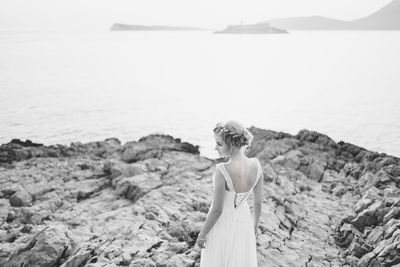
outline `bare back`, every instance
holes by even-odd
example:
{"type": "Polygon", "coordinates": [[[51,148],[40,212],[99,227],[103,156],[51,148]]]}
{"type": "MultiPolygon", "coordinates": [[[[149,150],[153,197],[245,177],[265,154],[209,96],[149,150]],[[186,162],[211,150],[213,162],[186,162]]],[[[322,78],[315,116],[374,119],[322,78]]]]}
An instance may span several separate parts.
{"type": "Polygon", "coordinates": [[[223,164],[225,169],[230,177],[232,181],[235,192],[240,193],[250,191],[257,179],[258,169],[257,158],[247,158],[241,162],[237,163],[232,162],[225,164],[223,164]]]}

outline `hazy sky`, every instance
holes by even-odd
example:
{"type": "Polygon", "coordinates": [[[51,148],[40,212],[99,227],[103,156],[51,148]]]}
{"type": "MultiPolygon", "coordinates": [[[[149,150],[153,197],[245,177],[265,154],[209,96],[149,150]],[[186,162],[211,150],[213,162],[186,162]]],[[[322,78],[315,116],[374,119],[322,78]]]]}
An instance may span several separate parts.
{"type": "Polygon", "coordinates": [[[228,24],[242,23],[254,23],[269,19],[293,16],[301,16],[320,15],[338,19],[349,20],[356,19],[367,15],[377,10],[390,2],[390,0],[196,0],[78,0],[0,0],[0,29],[4,30],[11,29],[62,29],[83,30],[87,29],[106,30],[115,22],[152,25],[161,24],[175,26],[183,25],[216,28],[224,27],[228,24]]]}

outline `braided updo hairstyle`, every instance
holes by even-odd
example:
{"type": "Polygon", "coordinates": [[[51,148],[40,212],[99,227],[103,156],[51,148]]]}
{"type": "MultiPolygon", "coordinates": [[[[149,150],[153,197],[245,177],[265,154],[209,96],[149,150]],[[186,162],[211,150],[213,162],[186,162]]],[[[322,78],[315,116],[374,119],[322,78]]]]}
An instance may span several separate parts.
{"type": "Polygon", "coordinates": [[[253,135],[244,127],[238,122],[232,120],[225,123],[218,123],[213,130],[214,133],[220,136],[229,147],[231,152],[233,148],[240,148],[243,146],[248,146],[251,142],[253,138],[253,135]]]}

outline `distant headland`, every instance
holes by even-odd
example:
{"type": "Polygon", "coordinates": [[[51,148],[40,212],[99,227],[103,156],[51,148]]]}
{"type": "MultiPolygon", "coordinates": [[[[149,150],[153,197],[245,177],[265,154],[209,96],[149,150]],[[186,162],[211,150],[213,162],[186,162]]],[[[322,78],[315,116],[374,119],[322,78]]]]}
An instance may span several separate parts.
{"type": "Polygon", "coordinates": [[[393,0],[392,2],[370,15],[363,18],[350,21],[343,21],[320,16],[302,17],[295,17],[279,19],[275,19],[266,21],[275,27],[283,28],[289,30],[400,30],[400,0],[393,0]]]}
{"type": "Polygon", "coordinates": [[[197,31],[195,30],[200,31],[209,30],[207,29],[192,27],[180,27],[168,26],[154,25],[150,26],[140,25],[131,25],[118,23],[114,23],[111,28],[110,30],[113,31],[197,31]]]}
{"type": "Polygon", "coordinates": [[[225,30],[213,32],[215,33],[219,33],[238,34],[261,34],[282,33],[289,33],[285,30],[273,27],[270,26],[269,23],[260,23],[256,24],[250,24],[244,25],[246,24],[236,25],[232,25],[228,26],[225,30]]]}

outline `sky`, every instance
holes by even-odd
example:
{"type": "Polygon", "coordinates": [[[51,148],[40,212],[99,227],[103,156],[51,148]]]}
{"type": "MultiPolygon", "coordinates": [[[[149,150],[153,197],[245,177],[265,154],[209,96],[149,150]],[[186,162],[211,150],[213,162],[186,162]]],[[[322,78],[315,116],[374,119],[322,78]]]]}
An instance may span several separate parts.
{"type": "Polygon", "coordinates": [[[39,30],[43,29],[54,30],[108,30],[114,22],[133,24],[181,26],[191,26],[215,29],[223,28],[230,24],[255,23],[270,19],[297,16],[306,16],[319,15],[342,20],[352,20],[369,15],[390,2],[392,0],[195,0],[86,0],[0,0],[0,30],[39,30]]]}

